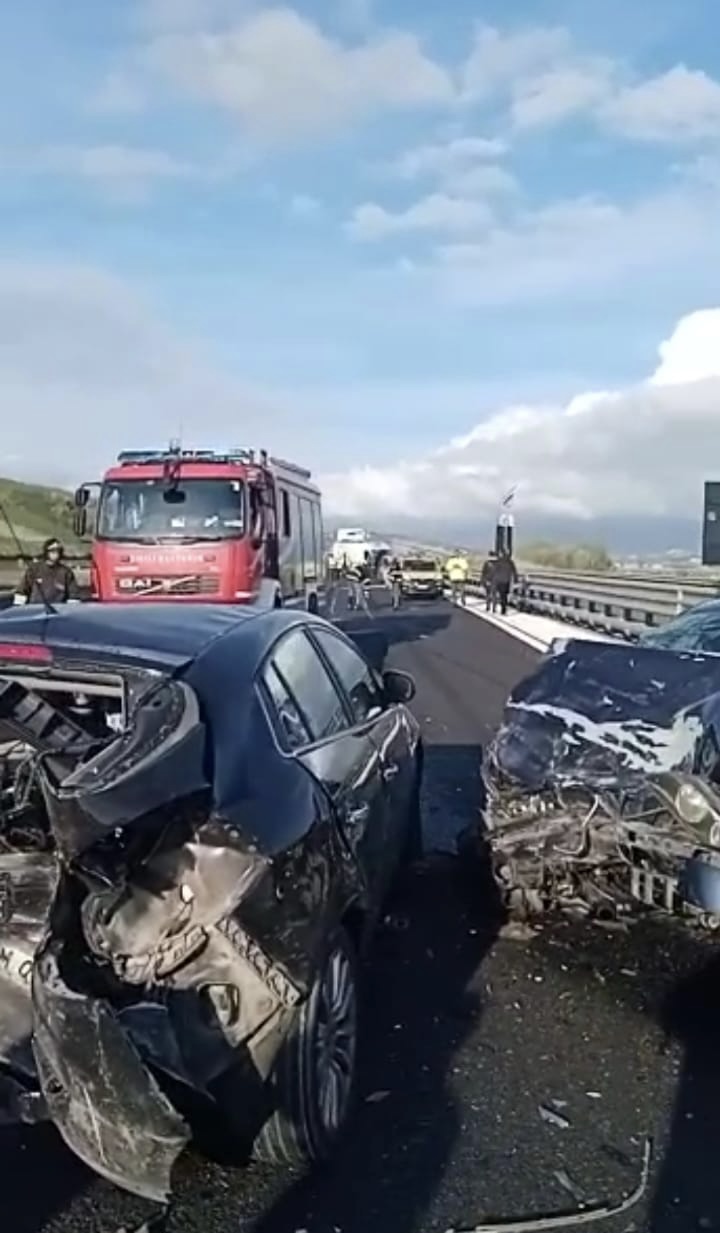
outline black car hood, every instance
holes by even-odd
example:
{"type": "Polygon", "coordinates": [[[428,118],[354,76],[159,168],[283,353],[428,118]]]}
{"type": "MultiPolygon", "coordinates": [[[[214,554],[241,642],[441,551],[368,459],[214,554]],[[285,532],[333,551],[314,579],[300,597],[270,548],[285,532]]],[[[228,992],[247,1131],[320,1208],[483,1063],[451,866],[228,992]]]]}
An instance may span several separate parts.
{"type": "Polygon", "coordinates": [[[651,773],[691,766],[720,689],[720,659],[716,656],[673,652],[609,642],[571,640],[543,659],[536,671],[519,683],[508,700],[504,721],[490,749],[489,758],[493,774],[512,781],[520,788],[533,793],[564,778],[592,778],[629,772],[651,773]]]}

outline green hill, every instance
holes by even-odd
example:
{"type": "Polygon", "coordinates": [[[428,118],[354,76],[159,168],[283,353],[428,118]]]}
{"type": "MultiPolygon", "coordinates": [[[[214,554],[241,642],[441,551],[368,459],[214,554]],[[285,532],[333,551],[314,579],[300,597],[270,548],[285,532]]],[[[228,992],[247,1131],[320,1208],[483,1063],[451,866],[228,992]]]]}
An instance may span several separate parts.
{"type": "Polygon", "coordinates": [[[0,557],[18,557],[18,550],[8,523],[9,520],[24,550],[30,554],[35,553],[45,539],[51,535],[60,535],[70,555],[85,554],[88,549],[78,543],[72,529],[72,494],[64,490],[0,478],[0,557]]]}

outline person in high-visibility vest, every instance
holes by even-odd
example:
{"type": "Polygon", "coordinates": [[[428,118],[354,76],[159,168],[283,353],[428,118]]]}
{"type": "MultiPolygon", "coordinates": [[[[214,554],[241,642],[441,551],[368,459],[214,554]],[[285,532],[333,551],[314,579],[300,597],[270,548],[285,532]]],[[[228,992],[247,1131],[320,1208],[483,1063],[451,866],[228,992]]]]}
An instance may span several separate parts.
{"type": "Polygon", "coordinates": [[[468,559],[461,550],[457,550],[455,554],[446,562],[446,572],[451,586],[451,598],[453,602],[459,602],[464,605],[466,601],[466,587],[470,569],[468,559]]]}

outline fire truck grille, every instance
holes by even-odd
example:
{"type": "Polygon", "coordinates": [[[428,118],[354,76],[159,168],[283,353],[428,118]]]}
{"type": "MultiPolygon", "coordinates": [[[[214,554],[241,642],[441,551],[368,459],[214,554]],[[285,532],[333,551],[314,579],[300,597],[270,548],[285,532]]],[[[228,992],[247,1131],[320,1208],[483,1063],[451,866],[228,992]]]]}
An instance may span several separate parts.
{"type": "Polygon", "coordinates": [[[218,593],[220,588],[220,578],[216,575],[196,575],[176,577],[141,577],[121,578],[116,580],[116,593],[124,596],[161,595],[173,596],[190,595],[213,595],[218,593]]]}

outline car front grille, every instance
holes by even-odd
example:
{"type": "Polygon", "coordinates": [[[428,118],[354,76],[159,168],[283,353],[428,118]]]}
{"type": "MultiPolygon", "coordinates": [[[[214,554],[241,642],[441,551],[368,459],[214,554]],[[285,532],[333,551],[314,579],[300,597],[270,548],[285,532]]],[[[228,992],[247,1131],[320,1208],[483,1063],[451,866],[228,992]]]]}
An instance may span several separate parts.
{"type": "Polygon", "coordinates": [[[214,595],[220,591],[220,578],[216,575],[199,575],[174,577],[170,576],[159,577],[123,578],[116,579],[115,588],[116,594],[124,596],[142,596],[145,592],[149,595],[185,596],[190,595],[214,595]]]}

